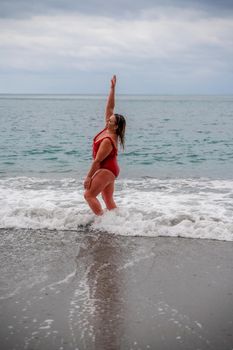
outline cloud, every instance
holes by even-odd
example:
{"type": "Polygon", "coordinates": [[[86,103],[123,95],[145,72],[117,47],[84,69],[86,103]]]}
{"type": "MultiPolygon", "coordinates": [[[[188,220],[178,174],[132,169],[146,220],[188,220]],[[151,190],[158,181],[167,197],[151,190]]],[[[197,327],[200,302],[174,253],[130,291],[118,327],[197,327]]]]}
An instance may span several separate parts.
{"type": "Polygon", "coordinates": [[[0,22],[0,43],[1,53],[0,62],[2,67],[36,70],[52,69],[57,67],[69,69],[94,69],[100,65],[112,67],[118,65],[129,69],[142,64],[161,62],[177,61],[181,64],[198,64],[210,59],[209,65],[214,64],[221,59],[222,64],[225,52],[227,58],[232,53],[233,43],[233,23],[232,19],[206,18],[201,18],[199,13],[185,11],[174,17],[174,9],[172,15],[168,13],[155,13],[158,18],[154,19],[150,10],[148,17],[145,11],[142,18],[129,20],[109,19],[108,17],[77,15],[36,16],[30,19],[20,20],[5,20],[0,22]]]}
{"type": "Polygon", "coordinates": [[[58,13],[73,13],[75,12],[81,14],[100,16],[105,16],[113,18],[127,17],[137,16],[141,11],[151,9],[151,8],[162,7],[167,8],[172,7],[192,9],[200,9],[210,15],[223,13],[221,14],[226,15],[233,11],[233,4],[232,0],[221,0],[223,1],[215,0],[119,0],[115,1],[95,0],[87,0],[83,1],[71,0],[42,0],[38,1],[26,0],[0,0],[0,17],[5,18],[25,18],[32,17],[36,15],[44,15],[58,13]]]}
{"type": "MultiPolygon", "coordinates": [[[[196,84],[206,80],[212,81],[224,79],[230,72],[232,76],[233,26],[232,16],[207,16],[205,10],[173,7],[167,5],[166,7],[160,6],[150,8],[144,7],[137,16],[126,17],[122,18],[80,13],[57,13],[42,15],[35,15],[25,18],[1,18],[0,23],[0,73],[5,75],[10,72],[29,74],[46,74],[53,79],[59,75],[64,76],[73,76],[77,71],[88,76],[92,73],[96,75],[108,72],[119,72],[126,77],[133,76],[134,80],[143,79],[154,81],[165,86],[165,82],[174,88],[185,81],[196,84]]],[[[60,6],[65,3],[59,1],[60,6]]],[[[141,4],[137,1],[135,6],[141,4]]],[[[148,6],[152,3],[147,1],[148,6]]]]}

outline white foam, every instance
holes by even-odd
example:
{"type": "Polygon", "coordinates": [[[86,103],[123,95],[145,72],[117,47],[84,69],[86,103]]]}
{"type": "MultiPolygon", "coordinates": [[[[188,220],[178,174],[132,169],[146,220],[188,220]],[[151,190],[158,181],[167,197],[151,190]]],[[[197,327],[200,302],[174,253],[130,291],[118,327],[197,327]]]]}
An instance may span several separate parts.
{"type": "Polygon", "coordinates": [[[56,282],[50,284],[45,287],[43,287],[40,291],[40,292],[45,290],[48,289],[54,290],[55,288],[56,287],[62,284],[69,283],[70,280],[75,276],[76,270],[75,270],[69,274],[63,279],[56,282]]]}
{"type": "Polygon", "coordinates": [[[40,325],[39,329],[50,329],[52,324],[54,321],[53,319],[46,319],[48,320],[44,320],[42,324],[40,325]]]}
{"type": "Polygon", "coordinates": [[[233,241],[233,205],[232,201],[233,195],[233,181],[227,180],[191,179],[158,179],[118,180],[116,184],[115,199],[118,205],[117,209],[110,212],[108,211],[101,217],[94,217],[83,198],[83,186],[81,180],[70,179],[56,180],[19,177],[0,181],[0,228],[21,228],[63,230],[76,230],[78,226],[89,224],[91,230],[98,230],[121,235],[144,236],[163,236],[199,238],[233,241]]]}

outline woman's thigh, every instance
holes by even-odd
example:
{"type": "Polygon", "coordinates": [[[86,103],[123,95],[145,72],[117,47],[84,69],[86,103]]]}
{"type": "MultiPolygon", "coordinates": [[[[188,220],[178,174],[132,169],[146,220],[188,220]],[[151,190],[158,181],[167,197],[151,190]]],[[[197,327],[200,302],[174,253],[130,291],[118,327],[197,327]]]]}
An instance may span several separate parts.
{"type": "Polygon", "coordinates": [[[101,169],[93,176],[89,190],[87,190],[90,195],[95,197],[103,191],[110,183],[114,182],[115,178],[114,174],[113,174],[109,171],[105,169],[101,169]]]}
{"type": "Polygon", "coordinates": [[[105,200],[109,200],[113,198],[114,188],[114,181],[112,182],[105,187],[102,191],[102,195],[105,200]]]}

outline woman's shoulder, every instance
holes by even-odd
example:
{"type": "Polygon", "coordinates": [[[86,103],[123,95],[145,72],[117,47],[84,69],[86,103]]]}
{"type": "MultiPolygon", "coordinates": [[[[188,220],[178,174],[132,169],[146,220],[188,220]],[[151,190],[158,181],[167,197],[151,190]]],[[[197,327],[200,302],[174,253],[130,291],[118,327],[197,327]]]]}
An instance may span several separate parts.
{"type": "Polygon", "coordinates": [[[118,151],[118,144],[117,140],[114,140],[111,136],[107,135],[103,137],[102,137],[100,141],[101,144],[104,140],[105,144],[111,144],[112,146],[112,150],[117,153],[118,151]]]}
{"type": "Polygon", "coordinates": [[[111,143],[117,150],[117,140],[112,137],[108,135],[103,135],[100,140],[97,140],[97,142],[100,141],[102,142],[105,141],[105,143],[111,143]]]}

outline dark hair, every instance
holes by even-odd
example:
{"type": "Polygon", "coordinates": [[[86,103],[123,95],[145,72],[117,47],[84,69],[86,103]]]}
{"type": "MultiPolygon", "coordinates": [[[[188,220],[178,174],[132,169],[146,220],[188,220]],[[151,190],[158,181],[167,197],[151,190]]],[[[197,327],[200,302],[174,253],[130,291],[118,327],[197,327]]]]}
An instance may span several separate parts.
{"type": "Polygon", "coordinates": [[[124,149],[125,143],[125,132],[126,122],[125,117],[119,114],[114,114],[114,115],[116,119],[116,125],[118,126],[116,130],[116,134],[120,137],[120,143],[123,149],[124,149]]]}

